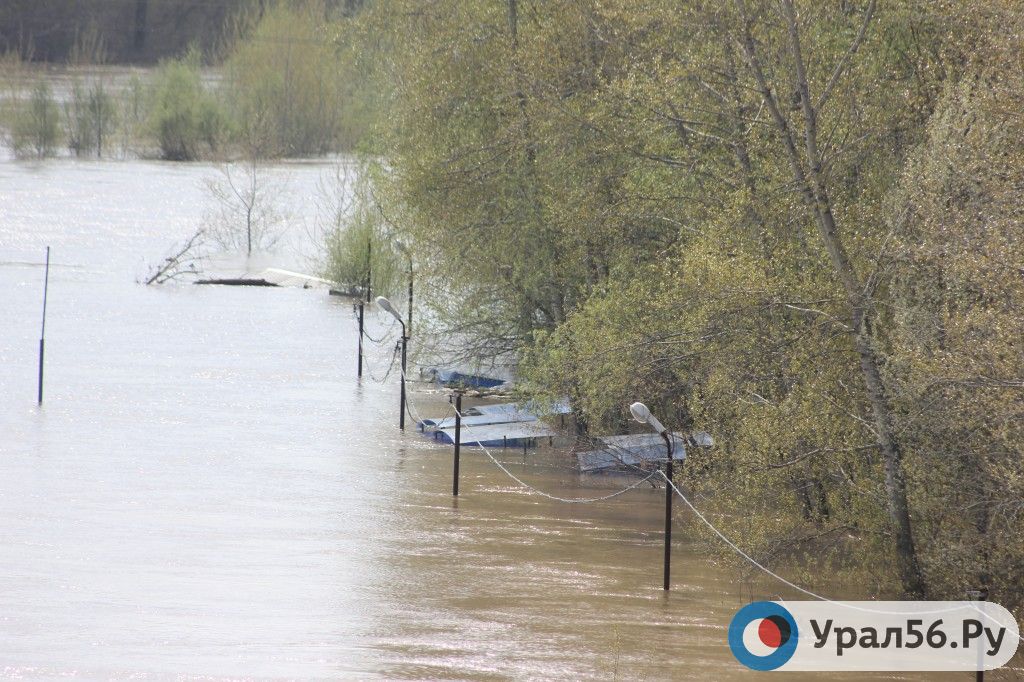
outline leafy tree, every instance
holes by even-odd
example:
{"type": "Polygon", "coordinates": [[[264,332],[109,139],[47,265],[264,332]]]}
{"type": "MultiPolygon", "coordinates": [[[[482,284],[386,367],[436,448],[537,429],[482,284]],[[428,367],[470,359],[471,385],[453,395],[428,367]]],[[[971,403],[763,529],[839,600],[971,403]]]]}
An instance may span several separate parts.
{"type": "Polygon", "coordinates": [[[864,0],[833,5],[786,0],[676,3],[660,0],[564,3],[388,0],[369,10],[381,31],[394,31],[387,77],[393,88],[380,136],[389,172],[379,194],[441,282],[437,317],[475,352],[521,357],[527,391],[570,398],[591,429],[620,429],[626,405],[640,395],[678,428],[699,428],[716,434],[716,450],[694,453],[681,474],[722,526],[767,564],[812,555],[819,566],[840,565],[886,593],[959,596],[967,585],[990,584],[1005,604],[1020,605],[1022,445],[1019,416],[1024,395],[1018,325],[1008,320],[1020,303],[1015,187],[1021,131],[1011,113],[1019,110],[1021,16],[1002,0],[962,7],[938,1],[900,8],[864,0]]]}
{"type": "Polygon", "coordinates": [[[46,158],[55,154],[60,135],[59,122],[59,109],[47,83],[39,83],[34,86],[28,101],[21,109],[15,111],[11,132],[12,149],[17,157],[34,156],[38,158],[46,158]]]}
{"type": "Polygon", "coordinates": [[[318,189],[317,209],[318,239],[326,256],[325,277],[371,297],[375,295],[391,296],[400,291],[405,281],[405,263],[410,255],[398,241],[394,226],[389,223],[375,197],[372,186],[375,173],[368,163],[357,167],[339,164],[321,179],[318,189]]]}
{"type": "Polygon", "coordinates": [[[259,18],[252,32],[237,42],[225,63],[235,118],[240,121],[242,138],[246,141],[257,140],[262,144],[256,152],[262,156],[294,156],[326,153],[334,149],[339,134],[343,101],[339,71],[341,63],[324,21],[326,11],[322,4],[312,3],[295,6],[280,2],[259,18]]]}
{"type": "Polygon", "coordinates": [[[102,157],[104,142],[109,142],[109,137],[113,134],[117,118],[117,105],[113,97],[107,91],[101,80],[96,80],[87,88],[78,80],[72,83],[71,95],[64,105],[65,126],[69,148],[78,156],[94,153],[102,157]]]}
{"type": "Polygon", "coordinates": [[[224,141],[230,128],[229,120],[215,97],[203,84],[198,51],[193,49],[182,58],[162,62],[154,75],[149,115],[150,125],[159,145],[163,159],[171,160],[193,160],[198,158],[202,148],[214,153],[224,141]]]}

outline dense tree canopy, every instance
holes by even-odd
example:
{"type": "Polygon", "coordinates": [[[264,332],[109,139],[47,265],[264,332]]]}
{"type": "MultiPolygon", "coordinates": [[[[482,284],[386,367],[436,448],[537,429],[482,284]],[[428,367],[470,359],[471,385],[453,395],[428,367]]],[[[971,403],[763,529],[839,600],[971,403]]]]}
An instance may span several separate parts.
{"type": "Polygon", "coordinates": [[[959,597],[967,587],[985,584],[1008,606],[1020,606],[1024,573],[1023,504],[1024,330],[1024,237],[1020,223],[1022,69],[1019,13],[1010,1],[877,3],[873,2],[597,0],[551,3],[523,0],[380,0],[361,18],[366,36],[392,36],[380,53],[390,89],[379,138],[388,177],[379,197],[415,241],[449,327],[478,351],[515,356],[533,394],[569,395],[591,430],[621,428],[628,402],[642,397],[676,428],[696,427],[716,434],[717,448],[692,455],[681,476],[723,526],[769,564],[804,554],[862,573],[870,592],[959,597]]]}

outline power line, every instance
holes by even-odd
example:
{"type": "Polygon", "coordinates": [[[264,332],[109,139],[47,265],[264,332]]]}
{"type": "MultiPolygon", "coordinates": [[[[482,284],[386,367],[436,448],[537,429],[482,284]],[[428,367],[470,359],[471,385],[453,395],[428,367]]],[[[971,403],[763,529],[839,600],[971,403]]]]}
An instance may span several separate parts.
{"type": "MultiPolygon", "coordinates": [[[[796,584],[771,570],[756,560],[743,550],[707,519],[705,515],[698,510],[682,492],[661,470],[657,468],[657,472],[683,501],[692,512],[716,535],[736,553],[756,568],[791,588],[803,594],[820,601],[863,612],[887,615],[899,615],[903,616],[918,615],[930,615],[953,612],[960,608],[948,608],[925,611],[916,611],[912,612],[894,611],[855,606],[847,602],[841,602],[811,591],[796,584]]],[[[992,617],[988,618],[998,624],[992,617]]]]}
{"type": "MultiPolygon", "coordinates": [[[[652,473],[646,477],[622,489],[607,495],[589,498],[566,498],[551,494],[527,483],[513,473],[491,453],[487,446],[480,442],[476,443],[481,447],[489,459],[504,473],[519,485],[533,493],[560,502],[571,504],[584,504],[595,503],[612,499],[638,487],[652,478],[656,472],[652,473]]],[[[466,416],[453,407],[452,411],[461,418],[466,416]]],[[[414,402],[407,397],[407,404],[414,402]]],[[[423,421],[414,417],[415,421],[423,421]]]]}
{"type": "MultiPolygon", "coordinates": [[[[867,608],[853,605],[848,602],[840,602],[805,588],[776,573],[753,558],[720,530],[700,511],[668,476],[659,468],[655,468],[649,475],[626,487],[611,494],[592,498],[565,498],[548,493],[527,483],[514,474],[497,459],[483,443],[477,442],[487,456],[499,469],[520,486],[535,494],[560,502],[571,504],[587,504],[609,500],[636,488],[656,476],[660,476],[674,492],[705,526],[738,555],[762,572],[783,584],[813,599],[862,612],[886,615],[912,616],[921,615],[934,615],[958,611],[959,607],[909,612],[867,608]]],[[[972,603],[972,608],[992,622],[1003,627],[1007,627],[972,603]]],[[[626,447],[614,446],[619,450],[636,455],[626,447]]],[[[452,410],[460,417],[465,416],[452,406],[452,410]]],[[[1018,630],[1018,639],[1024,641],[1018,630]]],[[[407,404],[411,404],[411,399],[407,399],[407,404]]],[[[402,379],[406,378],[403,370],[402,379]]]]}

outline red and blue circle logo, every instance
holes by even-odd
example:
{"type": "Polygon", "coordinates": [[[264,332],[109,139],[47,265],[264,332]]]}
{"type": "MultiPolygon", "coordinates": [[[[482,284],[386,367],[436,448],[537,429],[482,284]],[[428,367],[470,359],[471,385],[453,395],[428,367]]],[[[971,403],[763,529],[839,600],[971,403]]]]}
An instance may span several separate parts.
{"type": "Polygon", "coordinates": [[[788,662],[795,652],[798,640],[798,632],[796,621],[787,609],[774,602],[754,602],[740,609],[734,617],[729,627],[728,640],[730,648],[738,661],[751,669],[765,671],[775,670],[788,662]]]}

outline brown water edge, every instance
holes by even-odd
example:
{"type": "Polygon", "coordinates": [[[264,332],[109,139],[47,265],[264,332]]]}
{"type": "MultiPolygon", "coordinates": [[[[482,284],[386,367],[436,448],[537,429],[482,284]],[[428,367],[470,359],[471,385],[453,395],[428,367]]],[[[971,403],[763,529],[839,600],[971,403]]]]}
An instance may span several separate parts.
{"type": "MultiPolygon", "coordinates": [[[[672,591],[661,590],[663,489],[646,485],[611,500],[589,504],[566,504],[529,493],[498,469],[478,448],[463,448],[460,498],[453,499],[450,492],[452,448],[420,444],[402,453],[405,480],[417,488],[401,487],[405,507],[416,510],[406,522],[434,514],[434,521],[417,529],[415,547],[400,543],[392,554],[401,577],[397,582],[406,603],[433,602],[429,583],[441,580],[452,593],[436,605],[451,613],[450,629],[431,627],[414,616],[400,619],[402,625],[383,631],[384,648],[421,661],[386,668],[386,676],[459,678],[516,677],[583,679],[747,679],[754,674],[736,662],[726,644],[726,629],[733,614],[749,601],[802,598],[799,593],[761,574],[751,577],[715,565],[694,540],[696,519],[688,510],[676,511],[674,529],[672,591]],[[469,646],[464,633],[473,632],[469,646]]],[[[524,456],[521,450],[492,448],[492,453],[517,476],[548,493],[567,498],[596,497],[624,487],[637,480],[628,476],[580,475],[567,466],[564,452],[543,448],[524,456]]],[[[974,679],[966,673],[935,674],[789,674],[799,679],[974,679]]],[[[423,415],[446,415],[448,402],[436,394],[412,393],[423,415]]],[[[856,590],[822,581],[813,588],[840,598],[856,598],[856,590]]],[[[1006,670],[988,674],[988,679],[1016,679],[1016,673],[1006,670]]]]}
{"type": "MultiPolygon", "coordinates": [[[[386,383],[356,379],[356,338],[351,306],[313,291],[226,287],[142,287],[135,283],[141,266],[193,231],[204,210],[202,181],[213,169],[204,165],[137,162],[0,163],[0,678],[25,679],[752,679],[725,646],[725,629],[736,610],[750,600],[777,597],[778,586],[716,567],[690,539],[694,521],[682,510],[677,517],[673,592],[660,589],[662,490],[639,489],[599,505],[566,505],[527,494],[472,449],[463,456],[462,494],[456,504],[451,497],[451,449],[397,428],[398,388],[394,373],[386,383]],[[45,404],[34,406],[43,252],[52,245],[45,404]]],[[[543,490],[570,497],[613,491],[619,480],[581,477],[568,468],[536,467],[509,451],[512,471],[543,490]]],[[[291,207],[310,220],[313,190],[328,166],[311,163],[275,167],[292,178],[291,207]]],[[[298,223],[266,264],[304,269],[304,226],[298,223]]],[[[961,673],[943,676],[800,675],[798,679],[972,679],[961,673]]],[[[444,395],[416,393],[425,415],[448,413],[444,395]]],[[[374,348],[374,373],[390,359],[391,348],[374,348]]],[[[371,334],[379,339],[387,321],[372,313],[371,334]]],[[[1005,670],[987,679],[1016,679],[1005,670]]]]}

